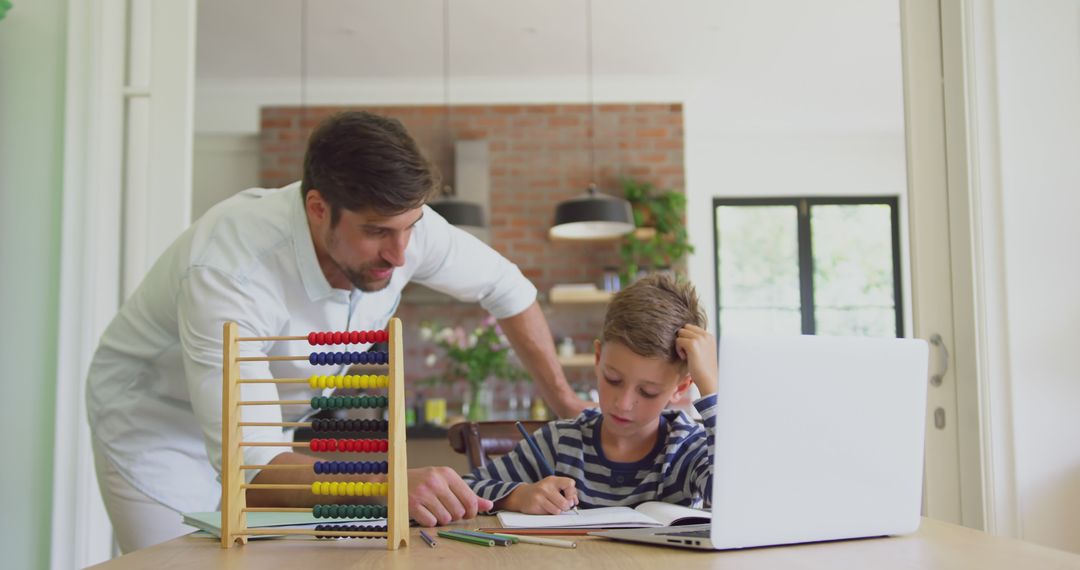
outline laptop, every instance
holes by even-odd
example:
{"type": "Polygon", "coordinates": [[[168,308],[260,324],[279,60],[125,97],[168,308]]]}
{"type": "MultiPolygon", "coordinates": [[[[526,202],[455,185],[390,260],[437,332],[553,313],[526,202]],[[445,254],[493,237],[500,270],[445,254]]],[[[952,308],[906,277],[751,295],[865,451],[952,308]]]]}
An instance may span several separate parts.
{"type": "Polygon", "coordinates": [[[905,534],[916,531],[920,525],[928,352],[927,343],[918,339],[886,339],[807,336],[777,337],[724,337],[719,342],[719,377],[710,525],[600,531],[589,534],[612,539],[700,549],[720,550],[905,534]]]}

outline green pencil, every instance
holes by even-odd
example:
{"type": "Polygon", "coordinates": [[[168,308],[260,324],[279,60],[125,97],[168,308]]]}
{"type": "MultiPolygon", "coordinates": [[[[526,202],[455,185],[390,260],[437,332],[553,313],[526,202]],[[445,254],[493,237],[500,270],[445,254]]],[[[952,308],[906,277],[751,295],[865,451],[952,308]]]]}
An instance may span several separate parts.
{"type": "Polygon", "coordinates": [[[438,536],[450,539],[479,545],[488,546],[490,547],[495,545],[495,541],[468,535],[458,534],[452,531],[438,531],[438,536]]]}

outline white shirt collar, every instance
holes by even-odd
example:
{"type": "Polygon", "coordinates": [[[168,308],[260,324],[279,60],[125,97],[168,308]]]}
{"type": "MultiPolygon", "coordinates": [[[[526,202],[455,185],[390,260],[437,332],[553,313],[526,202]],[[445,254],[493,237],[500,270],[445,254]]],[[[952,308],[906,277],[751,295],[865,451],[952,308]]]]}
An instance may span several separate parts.
{"type": "Polygon", "coordinates": [[[291,220],[294,246],[299,273],[309,300],[314,301],[326,298],[333,293],[333,289],[326,278],[319,263],[314,246],[304,204],[303,194],[300,188],[301,183],[297,182],[289,186],[295,186],[296,199],[293,200],[291,220]]]}

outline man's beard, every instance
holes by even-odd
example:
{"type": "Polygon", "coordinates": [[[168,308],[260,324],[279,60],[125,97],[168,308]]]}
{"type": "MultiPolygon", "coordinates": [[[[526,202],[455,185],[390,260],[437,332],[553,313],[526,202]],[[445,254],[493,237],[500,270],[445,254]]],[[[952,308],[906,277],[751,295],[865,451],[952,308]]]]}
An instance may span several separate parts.
{"type": "Polygon", "coordinates": [[[352,284],[356,288],[365,292],[374,292],[379,291],[385,288],[389,285],[391,278],[386,278],[385,281],[372,281],[365,277],[366,273],[372,270],[380,270],[393,269],[393,266],[384,262],[376,262],[364,264],[358,267],[349,267],[337,261],[329,252],[336,248],[337,241],[331,230],[327,235],[326,243],[327,245],[327,254],[333,262],[352,284]]]}
{"type": "Polygon", "coordinates": [[[379,291],[387,287],[390,282],[390,277],[382,281],[371,281],[365,278],[365,273],[373,269],[379,270],[392,269],[392,266],[388,266],[384,264],[379,263],[375,264],[366,264],[358,268],[350,268],[340,264],[337,265],[353,285],[358,289],[365,292],[374,292],[379,291]]]}

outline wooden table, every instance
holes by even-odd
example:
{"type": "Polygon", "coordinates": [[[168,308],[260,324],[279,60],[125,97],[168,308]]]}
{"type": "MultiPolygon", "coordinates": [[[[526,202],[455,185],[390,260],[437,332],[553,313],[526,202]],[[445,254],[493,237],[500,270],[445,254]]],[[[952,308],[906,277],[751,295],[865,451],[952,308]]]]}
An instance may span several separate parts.
{"type": "MultiPolygon", "coordinates": [[[[1035,569],[1080,568],[1080,555],[1043,547],[1031,543],[995,537],[981,532],[925,518],[919,532],[905,537],[880,538],[718,552],[688,550],[624,543],[591,537],[559,537],[578,540],[577,550],[522,544],[506,547],[482,547],[436,537],[438,548],[427,547],[413,527],[410,547],[388,552],[382,542],[356,540],[328,542],[296,539],[262,540],[225,550],[215,540],[185,536],[113,560],[95,567],[108,570],[134,569],[209,568],[312,570],[347,568],[414,568],[426,570],[473,567],[489,569],[564,568],[617,568],[621,570],[641,568],[678,570],[704,568],[774,569],[778,568],[821,569],[867,568],[876,570],[899,569],[1035,569]]],[[[470,528],[497,526],[493,517],[449,525],[470,528]]]]}

